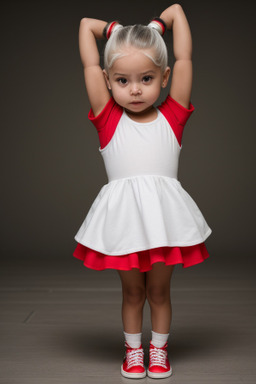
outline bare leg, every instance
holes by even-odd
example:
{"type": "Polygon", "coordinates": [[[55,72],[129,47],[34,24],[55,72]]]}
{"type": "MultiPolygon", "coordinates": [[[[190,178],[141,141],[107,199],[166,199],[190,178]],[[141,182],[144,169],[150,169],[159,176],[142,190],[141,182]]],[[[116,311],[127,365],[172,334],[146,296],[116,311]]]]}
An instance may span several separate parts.
{"type": "Polygon", "coordinates": [[[128,333],[140,333],[142,329],[143,313],[143,309],[146,297],[145,280],[145,273],[141,273],[138,269],[133,269],[130,271],[118,271],[122,284],[123,303],[122,304],[122,316],[124,331],[128,333]]]}
{"type": "Polygon", "coordinates": [[[174,269],[174,265],[172,266],[167,266],[163,263],[154,263],[152,269],[152,270],[146,273],[146,291],[147,297],[151,310],[152,331],[163,334],[169,333],[171,323],[172,315],[172,311],[170,293],[170,284],[172,273],[174,269]]]}

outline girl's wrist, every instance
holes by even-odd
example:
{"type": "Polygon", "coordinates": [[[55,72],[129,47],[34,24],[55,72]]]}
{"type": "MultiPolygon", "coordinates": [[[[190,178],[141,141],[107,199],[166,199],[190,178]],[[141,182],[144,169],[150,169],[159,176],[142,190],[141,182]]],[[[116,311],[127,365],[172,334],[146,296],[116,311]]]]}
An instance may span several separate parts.
{"type": "Polygon", "coordinates": [[[104,38],[108,40],[113,32],[117,30],[118,29],[124,27],[117,21],[111,21],[113,22],[108,22],[105,26],[102,33],[104,38]]]}
{"type": "Polygon", "coordinates": [[[165,15],[167,14],[161,14],[160,17],[165,23],[167,28],[167,30],[171,30],[172,28],[172,26],[173,20],[169,20],[171,19],[165,15]]]}

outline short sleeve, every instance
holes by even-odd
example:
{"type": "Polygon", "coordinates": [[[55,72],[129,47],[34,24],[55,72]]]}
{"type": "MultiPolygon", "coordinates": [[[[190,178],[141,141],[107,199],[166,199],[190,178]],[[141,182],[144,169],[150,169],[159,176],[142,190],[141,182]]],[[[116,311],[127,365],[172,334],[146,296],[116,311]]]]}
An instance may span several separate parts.
{"type": "Polygon", "coordinates": [[[194,106],[190,103],[188,109],[184,107],[175,100],[169,95],[168,95],[166,99],[158,108],[163,115],[164,115],[166,119],[169,123],[175,135],[180,146],[181,146],[182,137],[185,124],[194,110],[194,106]]]}
{"type": "Polygon", "coordinates": [[[95,117],[91,108],[88,114],[89,119],[93,124],[96,127],[99,137],[101,149],[105,147],[111,139],[114,133],[118,123],[123,113],[123,108],[118,105],[112,96],[100,114],[95,117]]]}

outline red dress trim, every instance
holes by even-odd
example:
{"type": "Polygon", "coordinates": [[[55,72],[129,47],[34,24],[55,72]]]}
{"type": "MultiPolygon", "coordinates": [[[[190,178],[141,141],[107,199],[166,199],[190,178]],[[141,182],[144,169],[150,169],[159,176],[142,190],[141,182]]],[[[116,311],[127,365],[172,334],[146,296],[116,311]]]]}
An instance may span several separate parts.
{"type": "Polygon", "coordinates": [[[75,258],[82,260],[84,265],[89,268],[100,271],[107,269],[125,270],[127,271],[137,267],[142,272],[146,272],[152,269],[152,265],[157,262],[163,262],[168,265],[182,264],[183,268],[186,268],[202,262],[209,257],[209,254],[204,243],[197,244],[192,246],[184,247],[170,247],[168,246],[150,249],[119,256],[110,256],[91,249],[79,243],[78,243],[73,254],[75,258]]]}
{"type": "Polygon", "coordinates": [[[166,99],[158,108],[162,114],[163,114],[170,125],[175,135],[180,146],[181,146],[182,139],[184,127],[187,121],[195,109],[191,102],[189,103],[189,107],[188,109],[184,107],[175,100],[169,95],[168,95],[166,99]]]}
{"type": "MultiPolygon", "coordinates": [[[[101,147],[101,150],[105,148],[111,140],[115,132],[116,128],[123,113],[123,108],[116,103],[112,96],[98,116],[95,116],[91,108],[88,114],[89,120],[93,123],[97,130],[101,147]]],[[[164,116],[170,125],[177,139],[180,146],[181,144],[184,127],[187,121],[191,115],[195,108],[190,101],[188,109],[184,107],[175,100],[169,95],[168,95],[165,100],[158,108],[164,116]]]]}
{"type": "Polygon", "coordinates": [[[119,121],[123,113],[123,108],[118,105],[114,100],[112,96],[100,114],[95,117],[91,108],[88,115],[89,120],[93,123],[97,130],[99,138],[100,144],[101,149],[105,148],[112,138],[114,134],[119,121]]]}

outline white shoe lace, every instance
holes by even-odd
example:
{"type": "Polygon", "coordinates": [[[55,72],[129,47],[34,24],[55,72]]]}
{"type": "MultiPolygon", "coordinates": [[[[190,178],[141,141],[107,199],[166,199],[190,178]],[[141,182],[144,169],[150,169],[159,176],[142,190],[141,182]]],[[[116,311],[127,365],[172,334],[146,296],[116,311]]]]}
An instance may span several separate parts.
{"type": "Polygon", "coordinates": [[[132,349],[126,353],[127,365],[127,369],[130,369],[131,367],[140,365],[140,366],[144,367],[143,362],[144,358],[144,354],[143,349],[132,349]]]}
{"type": "Polygon", "coordinates": [[[160,366],[167,369],[166,363],[167,355],[167,351],[165,351],[159,348],[154,348],[150,349],[150,366],[154,366],[155,365],[160,366]]]}

